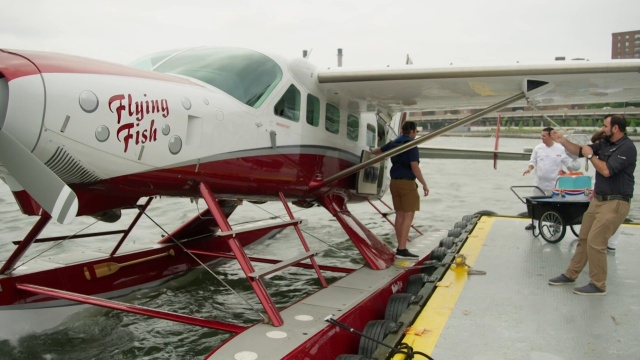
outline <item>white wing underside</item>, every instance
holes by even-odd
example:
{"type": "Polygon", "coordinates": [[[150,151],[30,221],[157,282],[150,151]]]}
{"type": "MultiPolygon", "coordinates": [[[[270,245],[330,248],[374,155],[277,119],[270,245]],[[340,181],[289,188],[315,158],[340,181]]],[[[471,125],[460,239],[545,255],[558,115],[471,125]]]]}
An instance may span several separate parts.
{"type": "MultiPolygon", "coordinates": [[[[347,99],[365,102],[389,113],[417,110],[477,109],[486,107],[521,92],[523,80],[530,79],[546,81],[552,84],[552,89],[528,101],[537,106],[634,101],[640,101],[640,61],[631,60],[602,63],[583,63],[536,65],[522,65],[491,67],[414,68],[410,66],[396,69],[386,68],[375,70],[358,70],[336,69],[320,71],[318,75],[320,87],[328,97],[330,101],[343,102],[347,99]]],[[[527,106],[527,100],[522,100],[512,106],[527,106]]]]}
{"type": "Polygon", "coordinates": [[[420,158],[445,159],[485,160],[493,160],[496,155],[498,160],[528,161],[531,156],[531,152],[517,152],[509,151],[487,150],[456,148],[433,147],[422,145],[419,148],[419,152],[420,158]]]}

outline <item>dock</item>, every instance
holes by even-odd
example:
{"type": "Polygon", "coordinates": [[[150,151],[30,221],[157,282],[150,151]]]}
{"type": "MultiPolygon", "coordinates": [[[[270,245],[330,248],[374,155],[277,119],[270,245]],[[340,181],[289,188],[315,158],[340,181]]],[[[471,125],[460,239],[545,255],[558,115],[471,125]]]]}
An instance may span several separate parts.
{"type": "MultiPolygon", "coordinates": [[[[521,359],[544,360],[577,359],[640,359],[640,349],[637,344],[640,320],[640,268],[637,263],[640,256],[640,225],[623,225],[618,251],[607,255],[608,265],[607,294],[603,296],[583,296],[572,293],[573,287],[588,284],[588,264],[576,281],[575,285],[552,286],[547,283],[548,279],[563,273],[569,263],[578,240],[569,233],[560,243],[550,244],[523,229],[527,221],[519,218],[484,216],[477,223],[459,252],[465,255],[469,266],[487,274],[481,275],[467,275],[464,268],[451,268],[445,273],[428,300],[400,341],[409,345],[416,351],[424,352],[435,359],[521,359]]],[[[405,359],[404,355],[398,354],[393,359],[405,359]]]]}

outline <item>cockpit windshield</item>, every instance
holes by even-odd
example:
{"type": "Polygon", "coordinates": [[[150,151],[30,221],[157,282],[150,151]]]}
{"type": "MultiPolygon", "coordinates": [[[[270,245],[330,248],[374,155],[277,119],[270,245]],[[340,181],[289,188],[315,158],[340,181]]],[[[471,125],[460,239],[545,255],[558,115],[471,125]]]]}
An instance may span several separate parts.
{"type": "Polygon", "coordinates": [[[279,65],[270,58],[258,52],[246,49],[234,48],[210,48],[202,47],[179,52],[174,56],[167,57],[170,53],[158,53],[136,61],[133,66],[149,68],[160,62],[160,65],[152,69],[158,72],[176,74],[191,77],[211,85],[221,90],[247,105],[258,108],[282,78],[282,71],[279,65]],[[157,59],[163,56],[166,60],[162,63],[157,59]]]}

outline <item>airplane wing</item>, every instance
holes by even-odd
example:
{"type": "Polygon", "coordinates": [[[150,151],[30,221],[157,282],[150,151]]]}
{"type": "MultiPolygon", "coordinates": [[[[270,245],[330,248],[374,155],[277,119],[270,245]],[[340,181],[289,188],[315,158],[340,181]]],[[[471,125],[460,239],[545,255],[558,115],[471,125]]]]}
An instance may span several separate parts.
{"type": "Polygon", "coordinates": [[[527,101],[533,100],[536,105],[544,106],[549,105],[632,101],[640,99],[640,60],[613,60],[605,63],[557,63],[545,65],[521,65],[485,67],[416,68],[409,66],[394,69],[388,68],[365,70],[332,69],[320,71],[317,76],[322,90],[333,100],[348,98],[364,101],[390,114],[401,111],[420,110],[468,109],[484,108],[521,91],[523,79],[531,79],[549,82],[553,88],[531,99],[521,100],[513,105],[526,105],[527,101]]]}
{"type": "Polygon", "coordinates": [[[416,68],[412,67],[364,70],[334,69],[319,71],[317,76],[320,89],[324,91],[329,101],[341,104],[348,99],[350,105],[367,106],[366,110],[360,107],[361,111],[377,111],[385,121],[390,121],[394,114],[403,111],[462,109],[482,109],[455,123],[437,130],[410,144],[402,145],[382,155],[342,171],[318,183],[316,187],[350,175],[386,158],[438,136],[459,126],[467,124],[491,112],[497,111],[506,106],[523,106],[530,103],[541,106],[567,104],[637,101],[640,97],[640,60],[615,61],[600,63],[558,63],[543,65],[521,65],[481,67],[416,68]]]}

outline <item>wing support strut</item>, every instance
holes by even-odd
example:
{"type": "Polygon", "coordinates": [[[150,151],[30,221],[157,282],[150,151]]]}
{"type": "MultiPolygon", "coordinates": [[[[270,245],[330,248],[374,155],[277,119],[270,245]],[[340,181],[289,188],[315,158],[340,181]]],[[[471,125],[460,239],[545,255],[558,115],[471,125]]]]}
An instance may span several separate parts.
{"type": "Polygon", "coordinates": [[[268,292],[262,280],[264,277],[288,267],[294,266],[302,261],[309,260],[317,275],[323,287],[329,287],[321,272],[320,268],[315,259],[317,252],[310,249],[299,228],[300,220],[294,218],[292,213],[283,194],[279,193],[281,201],[290,219],[286,226],[293,226],[305,251],[289,259],[276,263],[257,271],[253,267],[251,260],[244,250],[236,234],[241,231],[233,230],[226,217],[223,213],[214,194],[209,185],[202,183],[200,185],[200,191],[211,213],[214,217],[219,228],[222,232],[218,232],[218,236],[224,234],[229,247],[237,260],[246,277],[266,312],[271,324],[277,327],[283,325],[284,321],[274,302],[268,292]]]}
{"type": "Polygon", "coordinates": [[[21,283],[17,283],[16,288],[23,291],[28,291],[36,294],[49,296],[102,307],[137,314],[193,325],[214,329],[236,333],[240,333],[247,328],[243,326],[207,319],[194,317],[161,310],[153,309],[137,305],[124,303],[81,294],[37,285],[21,283]]]}
{"type": "Polygon", "coordinates": [[[497,103],[478,112],[470,115],[454,123],[444,127],[384,153],[369,160],[353,166],[337,173],[323,180],[312,181],[309,186],[309,190],[312,191],[346,177],[354,174],[361,170],[383,161],[395,155],[448,132],[456,128],[470,123],[486,115],[518,101],[529,97],[533,95],[538,95],[546,90],[541,88],[550,84],[543,81],[527,79],[522,83],[522,92],[497,103]]]}

